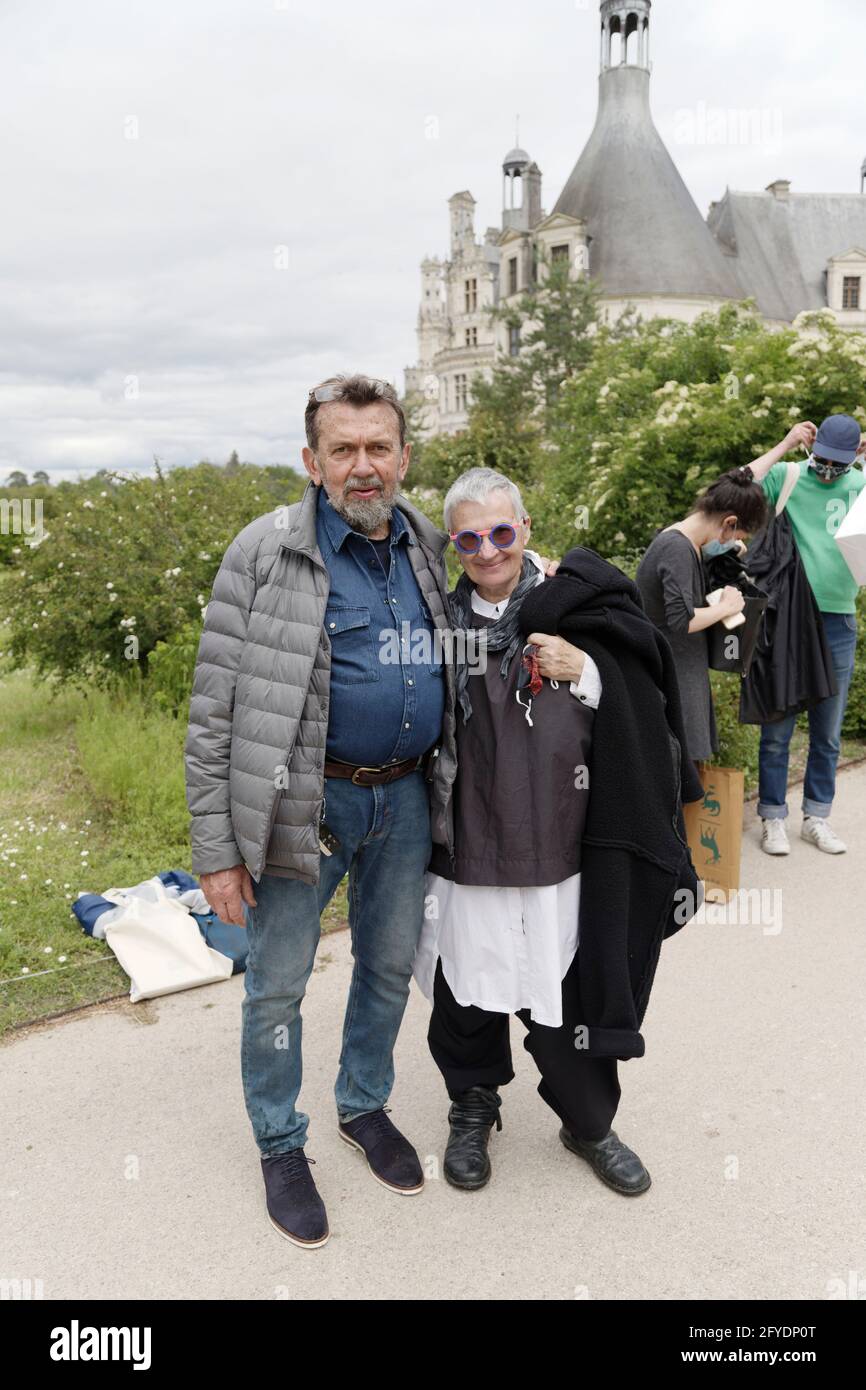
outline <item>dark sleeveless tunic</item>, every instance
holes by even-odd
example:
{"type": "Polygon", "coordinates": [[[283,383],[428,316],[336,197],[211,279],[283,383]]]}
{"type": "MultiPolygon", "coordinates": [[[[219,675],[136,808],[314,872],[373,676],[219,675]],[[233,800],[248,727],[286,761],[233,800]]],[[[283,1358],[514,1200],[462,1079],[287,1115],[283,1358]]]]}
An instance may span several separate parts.
{"type": "MultiPolygon", "coordinates": [[[[581,845],[589,794],[588,770],[594,712],[571,693],[567,679],[554,689],[545,677],[541,692],[532,699],[530,728],[525,709],[515,698],[521,663],[520,650],[511,661],[505,681],[500,674],[501,653],[490,653],[485,674],[470,675],[468,690],[473,712],[467,724],[457,710],[458,773],[454,790],[455,869],[444,847],[434,845],[430,871],[461,884],[524,887],[555,885],[580,871],[581,845]]],[[[489,626],[492,620],[472,614],[473,626],[489,626]]],[[[520,693],[524,705],[530,697],[528,687],[520,693]]]]}

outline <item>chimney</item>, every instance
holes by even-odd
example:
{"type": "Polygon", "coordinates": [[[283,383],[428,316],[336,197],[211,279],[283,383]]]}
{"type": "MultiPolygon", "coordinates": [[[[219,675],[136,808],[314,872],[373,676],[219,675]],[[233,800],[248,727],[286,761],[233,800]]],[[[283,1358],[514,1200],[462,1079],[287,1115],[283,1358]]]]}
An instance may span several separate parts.
{"type": "Polygon", "coordinates": [[[766,191],[770,192],[778,201],[789,201],[791,184],[790,180],[781,179],[777,179],[766,187],[766,191]]]}

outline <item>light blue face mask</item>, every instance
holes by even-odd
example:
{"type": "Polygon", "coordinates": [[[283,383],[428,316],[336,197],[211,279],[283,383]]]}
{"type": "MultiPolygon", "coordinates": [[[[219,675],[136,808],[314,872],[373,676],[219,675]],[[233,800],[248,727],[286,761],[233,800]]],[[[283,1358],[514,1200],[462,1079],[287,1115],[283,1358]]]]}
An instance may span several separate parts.
{"type": "Polygon", "coordinates": [[[715,538],[702,547],[702,554],[705,559],[709,560],[728,553],[738,548],[739,542],[735,539],[724,543],[715,538]]]}

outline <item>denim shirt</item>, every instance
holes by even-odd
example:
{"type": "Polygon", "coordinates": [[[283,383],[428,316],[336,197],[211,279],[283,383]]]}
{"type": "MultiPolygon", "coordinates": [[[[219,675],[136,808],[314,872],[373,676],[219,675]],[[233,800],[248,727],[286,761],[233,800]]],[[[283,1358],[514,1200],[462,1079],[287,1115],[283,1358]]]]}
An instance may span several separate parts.
{"type": "Polygon", "coordinates": [[[439,740],[444,709],[444,678],[441,654],[434,645],[434,627],[408,558],[407,547],[418,543],[406,518],[396,507],[392,512],[387,576],[372,541],[355,530],[333,509],[322,487],[317,498],[317,544],[331,579],[324,626],[331,645],[330,705],[326,751],[329,758],[374,767],[422,755],[439,740]]]}

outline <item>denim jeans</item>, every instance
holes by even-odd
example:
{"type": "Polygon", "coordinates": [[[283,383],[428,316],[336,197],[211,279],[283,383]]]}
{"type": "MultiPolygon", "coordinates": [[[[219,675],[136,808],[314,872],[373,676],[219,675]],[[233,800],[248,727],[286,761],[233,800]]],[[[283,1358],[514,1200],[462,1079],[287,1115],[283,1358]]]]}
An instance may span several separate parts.
{"type": "Polygon", "coordinates": [[[360,787],[348,780],[328,778],[325,784],[325,823],[341,843],[331,857],[321,855],[319,888],[266,872],[254,889],[257,907],[245,909],[249,946],[242,1017],[241,1065],[245,1103],[259,1150],[268,1156],[304,1146],[309,1117],[295,1108],[302,1081],[302,1003],[320,935],[320,915],[347,871],[349,875],[349,921],[354,965],[344,1018],[341,1053],[335,1091],[338,1116],[343,1121],[385,1106],[394,1081],[393,1050],[407,1001],[414,956],[423,921],[426,868],[431,848],[427,790],[422,771],[416,771],[385,787],[360,787]]]}
{"type": "MultiPolygon", "coordinates": [[[[842,726],[854,664],[857,639],[857,620],[854,614],[821,613],[838,685],[838,693],[820,702],[809,711],[809,750],[805,776],[802,806],[804,815],[825,818],[830,815],[834,798],[836,770],[840,748],[842,726]]],[[[786,798],[790,741],[797,721],[797,715],[762,727],[760,747],[758,815],[764,819],[785,818],[788,814],[786,798]]]]}

